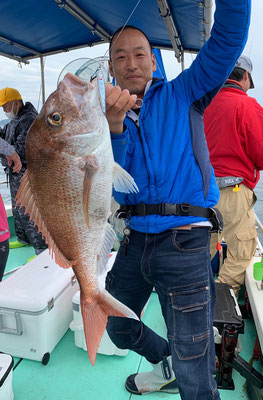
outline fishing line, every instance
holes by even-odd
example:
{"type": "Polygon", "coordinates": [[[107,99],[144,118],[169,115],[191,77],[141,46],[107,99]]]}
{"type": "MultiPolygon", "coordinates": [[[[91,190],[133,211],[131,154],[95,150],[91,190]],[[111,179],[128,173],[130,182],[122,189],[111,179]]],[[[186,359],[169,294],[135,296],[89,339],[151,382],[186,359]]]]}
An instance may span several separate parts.
{"type": "MultiPolygon", "coordinates": [[[[115,46],[121,34],[127,25],[130,19],[134,13],[138,6],[142,0],[138,0],[137,4],[135,6],[128,17],[121,30],[118,34],[116,38],[115,43],[112,45],[111,50],[115,46]]],[[[108,61],[109,57],[107,57],[107,53],[109,53],[109,47],[101,58],[101,65],[103,61],[108,61]]],[[[92,78],[93,80],[95,76],[92,76],[92,78]]],[[[95,75],[96,71],[95,73],[92,75],[95,75]]]]}
{"type": "Polygon", "coordinates": [[[253,36],[251,36],[250,46],[249,53],[249,57],[251,57],[252,48],[253,44],[253,36]]]}
{"type": "MultiPolygon", "coordinates": [[[[115,41],[115,45],[114,43],[112,47],[111,48],[111,49],[114,48],[114,47],[120,36],[123,31],[127,25],[130,19],[139,5],[141,1],[142,0],[138,0],[138,1],[134,8],[128,17],[128,18],[124,24],[121,30],[117,36],[116,40],[115,41]]],[[[105,53],[104,56],[105,57],[109,52],[109,48],[108,48],[105,53]]]]}
{"type": "MultiPolygon", "coordinates": [[[[106,57],[109,52],[109,47],[101,58],[99,62],[99,66],[96,70],[92,75],[90,79],[91,82],[94,78],[98,78],[99,89],[102,106],[103,111],[105,114],[106,110],[106,109],[105,87],[102,70],[102,66],[103,66],[102,62],[106,61],[111,57],[106,57]]],[[[115,43],[111,46],[111,50],[115,46],[121,34],[127,25],[132,16],[139,5],[141,1],[142,0],[138,0],[135,6],[128,17],[123,26],[121,30],[118,34],[116,38],[115,43]]],[[[143,99],[137,99],[135,105],[138,108],[142,107],[143,103],[143,99]]]]}
{"type": "MultiPolygon", "coordinates": [[[[132,16],[139,5],[141,1],[142,0],[138,0],[135,6],[128,17],[123,26],[121,30],[118,34],[116,38],[115,43],[111,46],[111,50],[115,46],[121,34],[127,25],[132,16]]],[[[111,57],[106,57],[109,52],[109,48],[108,48],[105,53],[100,62],[100,66],[94,73],[91,77],[91,82],[96,76],[97,78],[103,73],[101,72],[102,66],[102,61],[106,61],[111,57]]],[[[99,87],[100,92],[101,96],[101,100],[103,104],[103,108],[106,112],[105,93],[105,87],[103,92],[102,87],[102,83],[99,87]]],[[[135,105],[138,109],[139,108],[143,105],[143,100],[141,99],[137,99],[135,105]]],[[[102,81],[98,79],[99,84],[102,81]]]]}

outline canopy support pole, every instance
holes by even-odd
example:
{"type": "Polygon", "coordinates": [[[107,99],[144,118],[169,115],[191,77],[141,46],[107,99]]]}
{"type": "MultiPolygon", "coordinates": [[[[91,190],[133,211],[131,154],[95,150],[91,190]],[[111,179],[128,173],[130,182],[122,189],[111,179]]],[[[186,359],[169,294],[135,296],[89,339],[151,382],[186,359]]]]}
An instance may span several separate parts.
{"type": "MultiPolygon", "coordinates": [[[[21,49],[30,53],[31,54],[38,56],[40,56],[40,53],[34,50],[33,49],[23,45],[18,42],[14,41],[11,40],[5,37],[1,36],[0,37],[0,42],[2,42],[15,47],[21,49]]],[[[14,56],[13,58],[15,58],[14,56]]]]}
{"type": "Polygon", "coordinates": [[[44,67],[44,60],[43,56],[40,56],[41,75],[41,85],[42,99],[42,103],[44,106],[45,100],[45,84],[44,67]]]}
{"type": "Polygon", "coordinates": [[[185,65],[184,52],[182,52],[181,59],[181,65],[182,73],[185,69],[185,65]]]}
{"type": "Polygon", "coordinates": [[[210,37],[211,29],[213,21],[213,0],[204,0],[204,18],[205,36],[205,42],[210,37]]]}
{"type": "MultiPolygon", "coordinates": [[[[72,0],[55,0],[59,7],[65,9],[77,19],[85,25],[94,33],[102,39],[104,41],[109,43],[111,35],[80,7],[72,0]]],[[[99,8],[99,4],[98,2],[98,6],[99,8]]]]}
{"type": "Polygon", "coordinates": [[[158,5],[160,14],[163,19],[167,29],[171,42],[174,51],[178,62],[181,62],[183,50],[183,47],[177,30],[168,4],[167,0],[157,0],[158,5]]]}

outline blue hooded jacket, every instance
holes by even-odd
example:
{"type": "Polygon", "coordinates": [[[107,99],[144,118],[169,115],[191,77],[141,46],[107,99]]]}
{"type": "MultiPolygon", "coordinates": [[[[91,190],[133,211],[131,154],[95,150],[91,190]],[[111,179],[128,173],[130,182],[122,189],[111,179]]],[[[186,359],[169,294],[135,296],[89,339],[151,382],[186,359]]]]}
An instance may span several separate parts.
{"type": "MultiPolygon", "coordinates": [[[[143,98],[143,105],[140,110],[139,118],[140,128],[127,116],[124,121],[125,129],[121,135],[111,133],[114,158],[134,179],[139,188],[139,193],[125,194],[114,191],[114,198],[120,204],[124,205],[128,204],[135,205],[142,203],[150,204],[169,203],[189,203],[193,205],[205,207],[212,207],[217,204],[219,197],[219,191],[216,184],[213,169],[211,165],[203,128],[203,113],[231,72],[246,43],[250,17],[251,0],[216,0],[216,7],[215,20],[210,38],[204,45],[190,67],[173,80],[168,82],[161,79],[152,85],[143,98]]],[[[149,215],[142,217],[131,217],[130,224],[131,228],[140,232],[157,233],[180,226],[205,220],[205,218],[195,217],[149,215]]]]}

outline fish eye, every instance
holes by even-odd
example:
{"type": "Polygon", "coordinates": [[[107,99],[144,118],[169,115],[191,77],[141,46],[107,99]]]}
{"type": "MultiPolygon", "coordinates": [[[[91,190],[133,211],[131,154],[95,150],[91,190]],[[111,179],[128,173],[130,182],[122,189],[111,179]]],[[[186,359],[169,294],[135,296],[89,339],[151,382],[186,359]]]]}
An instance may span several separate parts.
{"type": "Polygon", "coordinates": [[[50,124],[54,126],[58,126],[61,125],[62,121],[62,115],[58,112],[54,112],[49,115],[48,115],[47,119],[50,124]]]}

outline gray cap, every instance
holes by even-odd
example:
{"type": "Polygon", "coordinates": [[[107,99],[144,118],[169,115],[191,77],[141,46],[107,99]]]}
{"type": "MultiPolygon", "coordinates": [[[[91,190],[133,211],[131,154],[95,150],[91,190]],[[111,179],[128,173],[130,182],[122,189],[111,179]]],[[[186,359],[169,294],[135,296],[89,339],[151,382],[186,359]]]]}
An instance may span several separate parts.
{"type": "Polygon", "coordinates": [[[251,81],[250,88],[254,88],[254,84],[252,78],[252,71],[253,69],[252,62],[248,56],[242,55],[238,60],[235,66],[235,67],[240,68],[246,71],[248,71],[251,77],[251,81]]]}

